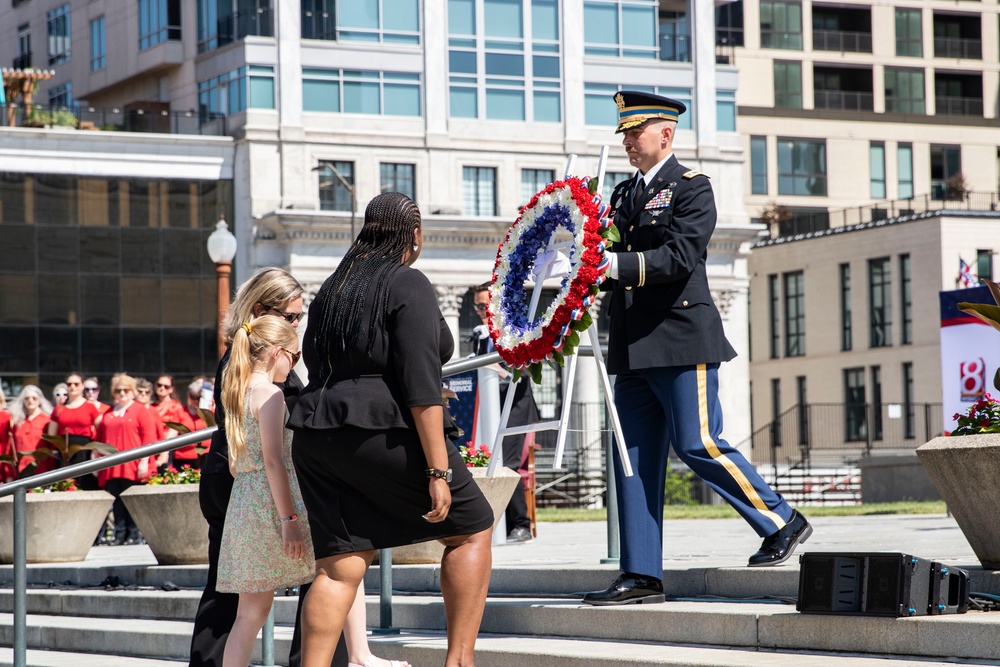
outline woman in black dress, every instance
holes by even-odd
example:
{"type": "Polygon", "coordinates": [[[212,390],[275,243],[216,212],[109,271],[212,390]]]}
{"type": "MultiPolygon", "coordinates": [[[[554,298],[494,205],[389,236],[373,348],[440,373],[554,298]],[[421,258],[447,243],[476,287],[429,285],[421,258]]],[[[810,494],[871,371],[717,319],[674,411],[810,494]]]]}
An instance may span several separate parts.
{"type": "Polygon", "coordinates": [[[446,609],[448,640],[447,667],[472,666],[474,646],[484,608],[492,560],[491,545],[492,511],[455,448],[445,443],[441,391],[441,364],[450,358],[455,345],[438,306],[435,291],[425,276],[410,266],[418,257],[422,242],[420,215],[416,205],[402,193],[385,193],[372,200],[366,209],[364,227],[335,272],[325,281],[312,304],[302,349],[310,378],[287,424],[294,430],[293,459],[310,519],[318,574],[306,597],[302,611],[303,667],[327,666],[360,581],[378,549],[438,539],[446,546],[442,561],[441,587],[446,609]]]}

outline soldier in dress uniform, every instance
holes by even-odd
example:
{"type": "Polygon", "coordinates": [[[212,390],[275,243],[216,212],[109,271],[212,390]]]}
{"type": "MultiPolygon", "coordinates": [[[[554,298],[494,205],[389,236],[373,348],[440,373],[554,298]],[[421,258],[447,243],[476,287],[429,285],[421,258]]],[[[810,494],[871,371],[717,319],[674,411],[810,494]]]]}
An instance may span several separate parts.
{"type": "Polygon", "coordinates": [[[706,273],[707,248],[718,218],[709,176],[681,165],[671,151],[678,116],[686,111],[684,103],[644,92],[621,91],[614,96],[619,111],[618,133],[624,133],[623,144],[631,164],[638,170],[634,177],[617,185],[611,199],[611,214],[623,240],[612,247],[610,278],[601,288],[611,290],[608,371],[616,376],[615,399],[634,476],[625,478],[617,449],[614,454],[621,542],[620,561],[622,575],[606,590],[586,594],[584,601],[595,606],[662,601],[662,515],[668,447],[673,444],[677,456],[736,509],[764,541],[759,551],[750,557],[749,566],[775,565],[787,560],[812,531],[811,525],[762,479],[742,454],[720,437],[723,421],[718,396],[718,367],[737,355],[725,335],[721,318],[711,295],[706,273]]]}

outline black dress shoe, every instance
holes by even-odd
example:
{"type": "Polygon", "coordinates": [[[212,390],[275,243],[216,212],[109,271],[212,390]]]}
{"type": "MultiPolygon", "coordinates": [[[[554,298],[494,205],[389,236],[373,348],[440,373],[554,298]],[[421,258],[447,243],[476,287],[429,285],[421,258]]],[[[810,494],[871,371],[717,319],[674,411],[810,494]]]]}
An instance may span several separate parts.
{"type": "Polygon", "coordinates": [[[760,549],[750,557],[748,565],[752,567],[777,565],[786,561],[791,556],[798,545],[804,543],[811,535],[814,530],[802,514],[793,510],[793,515],[786,525],[775,533],[765,538],[760,549]]]}
{"type": "Polygon", "coordinates": [[[583,602],[592,605],[616,605],[654,603],[664,603],[664,597],[662,583],[659,579],[631,573],[623,572],[611,586],[602,591],[591,592],[584,595],[583,602]]]}

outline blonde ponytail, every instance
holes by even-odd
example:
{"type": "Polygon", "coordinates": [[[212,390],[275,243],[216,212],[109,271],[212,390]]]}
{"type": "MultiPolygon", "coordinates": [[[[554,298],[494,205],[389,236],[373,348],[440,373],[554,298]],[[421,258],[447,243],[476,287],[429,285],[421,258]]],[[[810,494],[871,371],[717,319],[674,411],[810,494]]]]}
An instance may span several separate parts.
{"type": "Polygon", "coordinates": [[[264,314],[236,328],[230,350],[230,358],[222,377],[222,401],[226,415],[225,426],[230,460],[235,462],[247,453],[246,437],[243,426],[246,404],[246,397],[255,365],[264,358],[270,349],[277,346],[287,349],[297,347],[298,341],[294,328],[282,318],[264,314]]]}

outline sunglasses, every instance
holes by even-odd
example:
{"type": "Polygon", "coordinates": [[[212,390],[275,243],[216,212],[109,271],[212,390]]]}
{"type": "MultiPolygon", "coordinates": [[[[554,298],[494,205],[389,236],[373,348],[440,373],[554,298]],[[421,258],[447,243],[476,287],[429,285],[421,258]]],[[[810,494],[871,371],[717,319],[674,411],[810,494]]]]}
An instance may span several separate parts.
{"type": "Polygon", "coordinates": [[[125,387],[114,388],[114,393],[126,393],[130,391],[130,389],[125,387]]]}
{"type": "Polygon", "coordinates": [[[291,324],[293,324],[300,321],[303,316],[303,312],[295,313],[289,313],[281,311],[275,308],[268,308],[268,311],[272,312],[277,314],[283,318],[291,324]]]}
{"type": "Polygon", "coordinates": [[[172,389],[172,385],[158,383],[155,385],[159,388],[172,389]]]}
{"type": "Polygon", "coordinates": [[[292,366],[295,366],[299,361],[301,357],[301,351],[297,352],[293,352],[286,350],[282,348],[290,357],[292,362],[292,366]]]}
{"type": "Polygon", "coordinates": [[[68,396],[68,394],[64,392],[59,392],[61,393],[56,393],[55,396],[57,398],[67,398],[68,396]]]}
{"type": "Polygon", "coordinates": [[[99,391],[99,387],[84,387],[83,390],[85,392],[95,392],[99,391]]]}
{"type": "Polygon", "coordinates": [[[69,386],[78,386],[82,385],[82,382],[67,382],[66,384],[69,386]]]}
{"type": "Polygon", "coordinates": [[[149,389],[138,389],[136,390],[138,394],[143,394],[143,395],[151,393],[149,389]]]}
{"type": "Polygon", "coordinates": [[[479,312],[484,312],[488,310],[488,304],[483,304],[479,303],[481,304],[475,304],[475,310],[479,312]]]}

